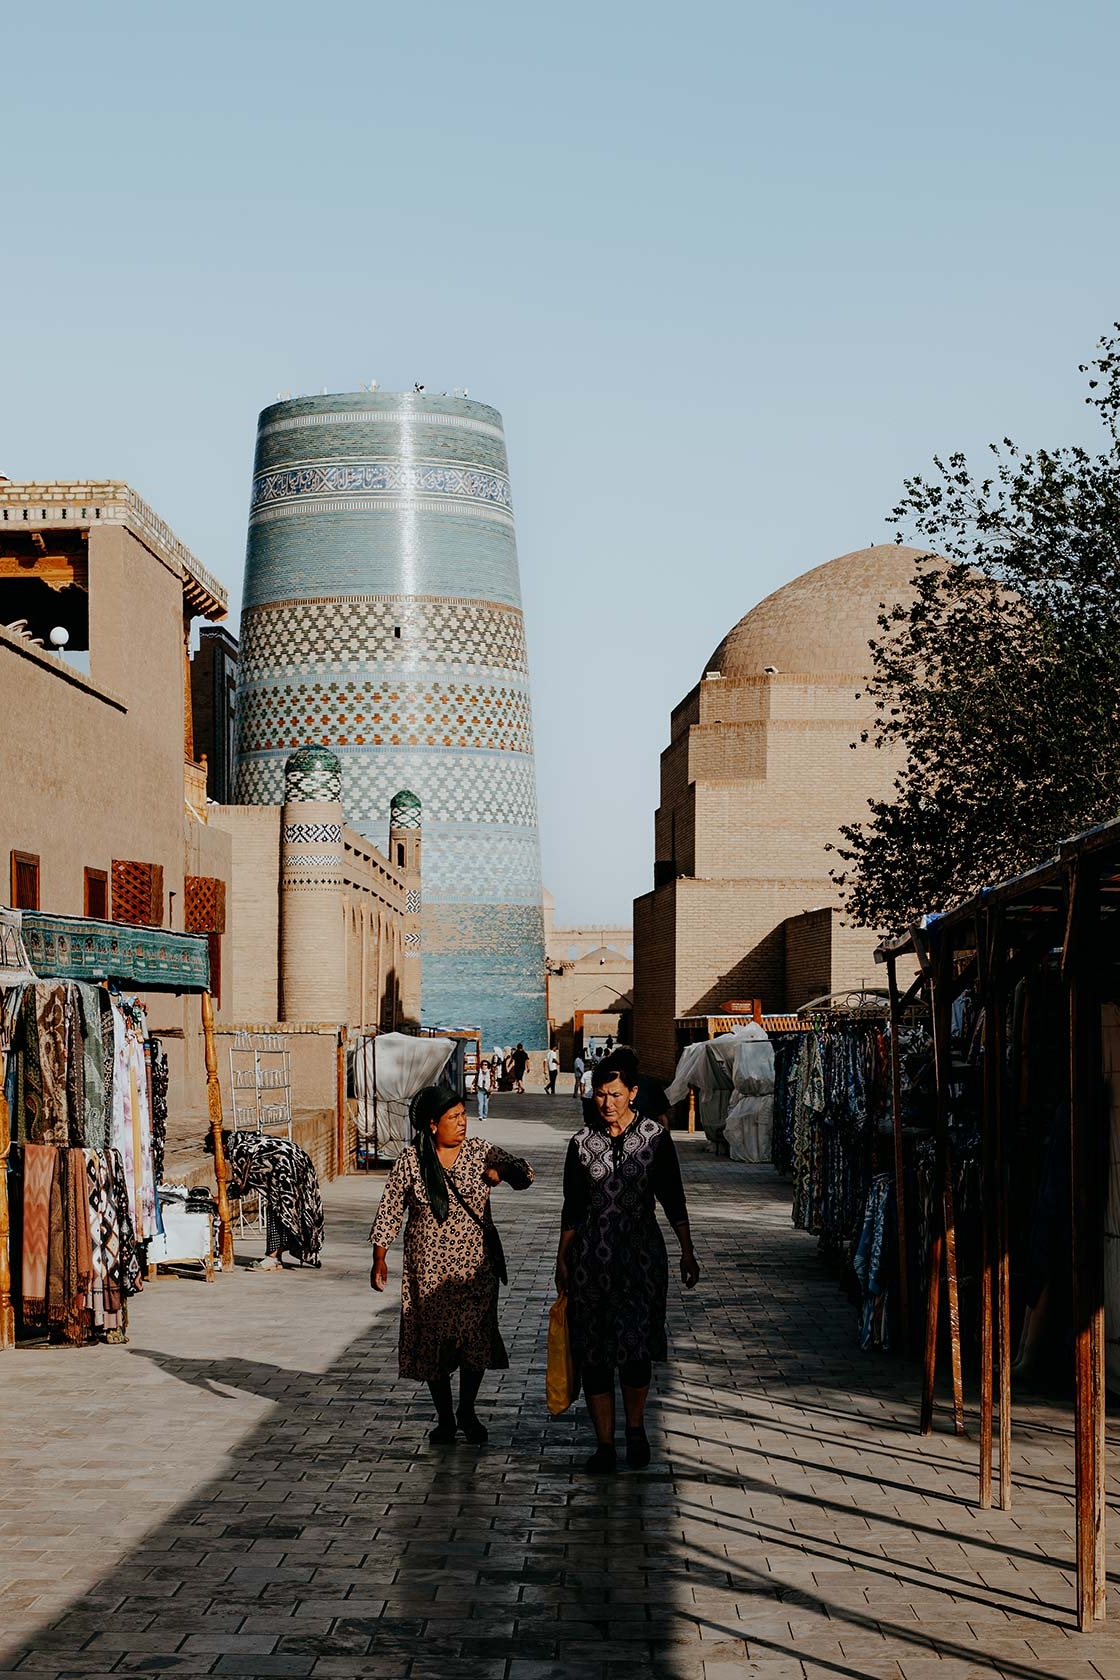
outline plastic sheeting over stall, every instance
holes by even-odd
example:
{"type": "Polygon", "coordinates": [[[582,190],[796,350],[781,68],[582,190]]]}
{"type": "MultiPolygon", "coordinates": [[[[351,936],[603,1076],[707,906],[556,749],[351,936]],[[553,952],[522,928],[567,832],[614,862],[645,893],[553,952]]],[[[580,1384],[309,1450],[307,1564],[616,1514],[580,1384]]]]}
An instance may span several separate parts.
{"type": "Polygon", "coordinates": [[[763,1027],[750,1022],[712,1040],[687,1046],[680,1057],[673,1081],[667,1093],[670,1104],[681,1102],[695,1088],[700,1123],[709,1141],[718,1146],[723,1141],[733,1159],[751,1162],[769,1161],[771,1150],[774,1078],[773,1048],[763,1027]]]}
{"type": "Polygon", "coordinates": [[[420,1089],[437,1082],[455,1047],[453,1040],[388,1033],[362,1040],[355,1051],[353,1080],[359,1138],[363,1144],[395,1154],[411,1139],[407,1105],[420,1089]]]}

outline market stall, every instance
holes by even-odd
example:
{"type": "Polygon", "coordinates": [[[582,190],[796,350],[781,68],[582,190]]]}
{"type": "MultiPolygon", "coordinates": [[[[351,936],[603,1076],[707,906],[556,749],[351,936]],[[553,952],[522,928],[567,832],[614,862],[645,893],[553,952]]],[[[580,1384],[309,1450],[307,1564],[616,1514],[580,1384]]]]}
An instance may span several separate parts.
{"type": "Polygon", "coordinates": [[[938,1187],[930,1244],[920,1427],[927,1433],[933,1426],[942,1283],[948,1296],[948,1336],[955,1424],[963,1431],[962,1344],[957,1258],[961,1233],[956,1192],[966,1127],[975,1126],[979,1149],[979,1239],[980,1505],[993,1503],[993,1451],[998,1439],[998,1504],[1008,1510],[1012,1500],[1011,1379],[1013,1341],[1026,1359],[1044,1314],[1068,1333],[1073,1345],[1077,1595],[1078,1624],[1083,1628],[1104,1617],[1106,1300],[1111,1323],[1120,1318],[1120,1264],[1105,1265],[1107,1231],[1120,1221],[1120,1199],[1114,1190],[1120,1150],[1120,821],[1068,840],[1054,858],[1021,876],[994,885],[945,915],[927,917],[906,937],[881,951],[889,973],[903,951],[918,955],[932,1019],[936,1089],[935,1127],[938,1187]]]}
{"type": "Polygon", "coordinates": [[[149,1034],[141,992],[193,992],[201,995],[209,1106],[218,1188],[221,1257],[227,1275],[233,1264],[206,938],[154,928],[6,910],[0,923],[0,1000],[3,1008],[4,1098],[0,1124],[6,1162],[0,1206],[0,1345],[11,1346],[17,1320],[74,1344],[123,1338],[127,1299],[140,1288],[147,1247],[162,1228],[157,1196],[166,1128],[167,1072],[163,1045],[149,1034]]]}

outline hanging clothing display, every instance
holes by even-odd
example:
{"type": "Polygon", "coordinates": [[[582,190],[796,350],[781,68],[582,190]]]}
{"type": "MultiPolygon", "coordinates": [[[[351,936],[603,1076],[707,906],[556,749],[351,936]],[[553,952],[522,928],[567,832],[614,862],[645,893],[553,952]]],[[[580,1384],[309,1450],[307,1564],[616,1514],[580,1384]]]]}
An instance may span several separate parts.
{"type": "Polygon", "coordinates": [[[13,1293],[24,1328],[46,1329],[56,1338],[76,1344],[123,1334],[126,1300],[143,1286],[139,1247],[156,1233],[155,1135],[162,1145],[166,1124],[166,1056],[146,1042],[146,1011],[137,999],[124,1000],[89,982],[38,980],[7,992],[4,1001],[5,1087],[10,1106],[13,1145],[9,1158],[15,1231],[13,1293]]]}
{"type": "Polygon", "coordinates": [[[793,1050],[776,1057],[775,1122],[776,1156],[793,1171],[793,1224],[819,1235],[824,1249],[847,1261],[861,1220],[874,1164],[874,1138],[878,1125],[890,1122],[889,1027],[884,1021],[831,1019],[796,1037],[793,1050]]]}

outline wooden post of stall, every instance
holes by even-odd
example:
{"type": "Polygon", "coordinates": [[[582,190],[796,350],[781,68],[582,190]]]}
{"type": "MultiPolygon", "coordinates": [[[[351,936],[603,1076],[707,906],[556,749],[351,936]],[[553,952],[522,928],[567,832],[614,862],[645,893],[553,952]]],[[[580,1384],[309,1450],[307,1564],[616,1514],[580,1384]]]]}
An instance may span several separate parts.
{"type": "Polygon", "coordinates": [[[937,1173],[939,1192],[933,1205],[940,1210],[931,1247],[920,1427],[922,1435],[932,1434],[937,1343],[940,1309],[940,1274],[943,1261],[946,1273],[954,1421],[955,1434],[965,1435],[955,1237],[955,1220],[949,1128],[949,1096],[952,1073],[951,1064],[952,943],[944,938],[937,942],[930,982],[937,1098],[936,1113],[937,1173]]]}
{"type": "Polygon", "coordinates": [[[346,1026],[339,1026],[336,1052],[336,1095],[337,1117],[336,1146],[336,1168],[339,1176],[347,1174],[349,1165],[349,1155],[347,1141],[346,1060],[346,1026]]]}
{"type": "Polygon", "coordinates": [[[1070,1061],[1070,1101],[1075,1359],[1075,1463],[1077,1618],[1080,1630],[1104,1618],[1106,1601],[1104,1468],[1104,1195],[1108,1177],[1104,1118],[1099,980],[1100,886],[1096,865],[1085,859],[1072,861],[1067,872],[1067,928],[1062,960],[1069,1001],[1070,1061]]]}
{"type": "Polygon", "coordinates": [[[904,1345],[910,1346],[909,1283],[907,1253],[905,1184],[902,1119],[901,1068],[899,1042],[899,1030],[901,1022],[895,955],[890,953],[886,957],[890,1006],[890,1060],[894,1173],[895,1183],[899,1308],[901,1330],[904,1345]]]}
{"type": "Polygon", "coordinates": [[[214,1156],[219,1218],[219,1247],[223,1276],[231,1275],[234,1267],[234,1247],[227,1186],[228,1173],[222,1136],[222,1102],[218,1072],[214,1028],[213,998],[208,989],[201,994],[201,1002],[207,1082],[208,1108],[214,1156]]]}
{"type": "Polygon", "coordinates": [[[1007,1138],[1006,1014],[1007,994],[1006,973],[1007,951],[1002,914],[997,907],[990,915],[992,939],[989,951],[992,1019],[989,1039],[993,1075],[992,1100],[994,1183],[994,1228],[997,1244],[995,1278],[996,1302],[996,1365],[998,1384],[998,1469],[1000,1510],[1010,1510],[1012,1494],[1011,1396],[1011,1282],[1009,1208],[1010,1201],[1007,1138]]]}
{"type": "Polygon", "coordinates": [[[0,1091],[0,1135],[5,1141],[0,1157],[0,1351],[15,1346],[15,1326],[11,1292],[10,1235],[10,1220],[8,1194],[8,1158],[11,1146],[9,1137],[10,1123],[8,1106],[2,1091],[0,1091]]]}
{"type": "Polygon", "coordinates": [[[984,1016],[984,1051],[981,1117],[982,1170],[981,1187],[981,1244],[980,1415],[979,1503],[982,1509],[990,1509],[992,1500],[993,1397],[993,1274],[999,1233],[994,1211],[994,1183],[997,1169],[995,1164],[993,1083],[999,1073],[993,1056],[994,1002],[991,969],[991,916],[978,910],[975,923],[979,993],[984,1016]]]}
{"type": "Polygon", "coordinates": [[[696,1130],[696,1087],[688,1086],[688,1107],[687,1130],[689,1134],[695,1134],[696,1130]]]}

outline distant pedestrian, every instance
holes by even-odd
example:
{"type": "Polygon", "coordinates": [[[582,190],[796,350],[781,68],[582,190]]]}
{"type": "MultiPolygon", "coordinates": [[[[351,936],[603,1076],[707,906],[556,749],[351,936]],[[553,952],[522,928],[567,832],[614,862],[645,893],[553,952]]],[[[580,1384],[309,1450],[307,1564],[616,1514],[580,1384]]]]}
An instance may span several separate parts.
{"type": "Polygon", "coordinates": [[[586,1100],[591,1098],[593,1093],[594,1068],[589,1064],[584,1066],[583,1070],[580,1076],[579,1091],[580,1096],[586,1100]]]}
{"type": "Polygon", "coordinates": [[[573,1096],[577,1098],[581,1096],[581,1085],[585,1064],[582,1054],[577,1052],[574,1058],[573,1065],[574,1082],[573,1089],[573,1096]]]}
{"type": "Polygon", "coordinates": [[[519,1041],[513,1053],[513,1089],[520,1094],[524,1094],[524,1078],[529,1060],[528,1054],[519,1041]]]}
{"type": "Polygon", "coordinates": [[[489,1110],[489,1098],[492,1085],[492,1073],[489,1061],[482,1061],[479,1068],[476,1081],[477,1103],[477,1113],[480,1120],[487,1118],[489,1110]]]}
{"type": "Polygon", "coordinates": [[[555,1096],[556,1088],[560,1065],[558,1052],[554,1044],[549,1050],[545,1059],[546,1085],[547,1091],[550,1096],[555,1096]]]}
{"type": "Polygon", "coordinates": [[[414,1098],[410,1107],[414,1141],[402,1151],[387,1180],[369,1238],[373,1248],[370,1287],[382,1292],[388,1279],[386,1253],[405,1222],[399,1350],[400,1376],[428,1383],[438,1420],[428,1439],[435,1445],[453,1445],[458,1428],[471,1444],[482,1444],[489,1437],[474,1408],[485,1370],[508,1368],[508,1358],[498,1325],[498,1290],[505,1268],[489,1205],[491,1189],[501,1181],[522,1190],[534,1182],[531,1166],[480,1137],[468,1139],[465,1107],[456,1092],[446,1087],[426,1087],[414,1098]],[[459,1370],[459,1403],[457,1416],[452,1399],[451,1374],[459,1370]]]}
{"type": "Polygon", "coordinates": [[[700,1273],[693,1249],[679,1163],[671,1136],[659,1123],[636,1113],[637,1086],[628,1087],[607,1060],[593,1073],[597,1120],[579,1130],[569,1144],[564,1173],[564,1198],[556,1270],[557,1289],[567,1295],[567,1318],[571,1345],[597,1438],[597,1448],[584,1467],[593,1474],[615,1471],[615,1375],[618,1371],[626,1422],[626,1460],[629,1468],[644,1469],[651,1457],[643,1422],[653,1362],[667,1359],[666,1315],[668,1268],[665,1245],[656,1216],[656,1203],[660,1203],[680,1242],[680,1276],[686,1288],[694,1288],[700,1273]]]}

